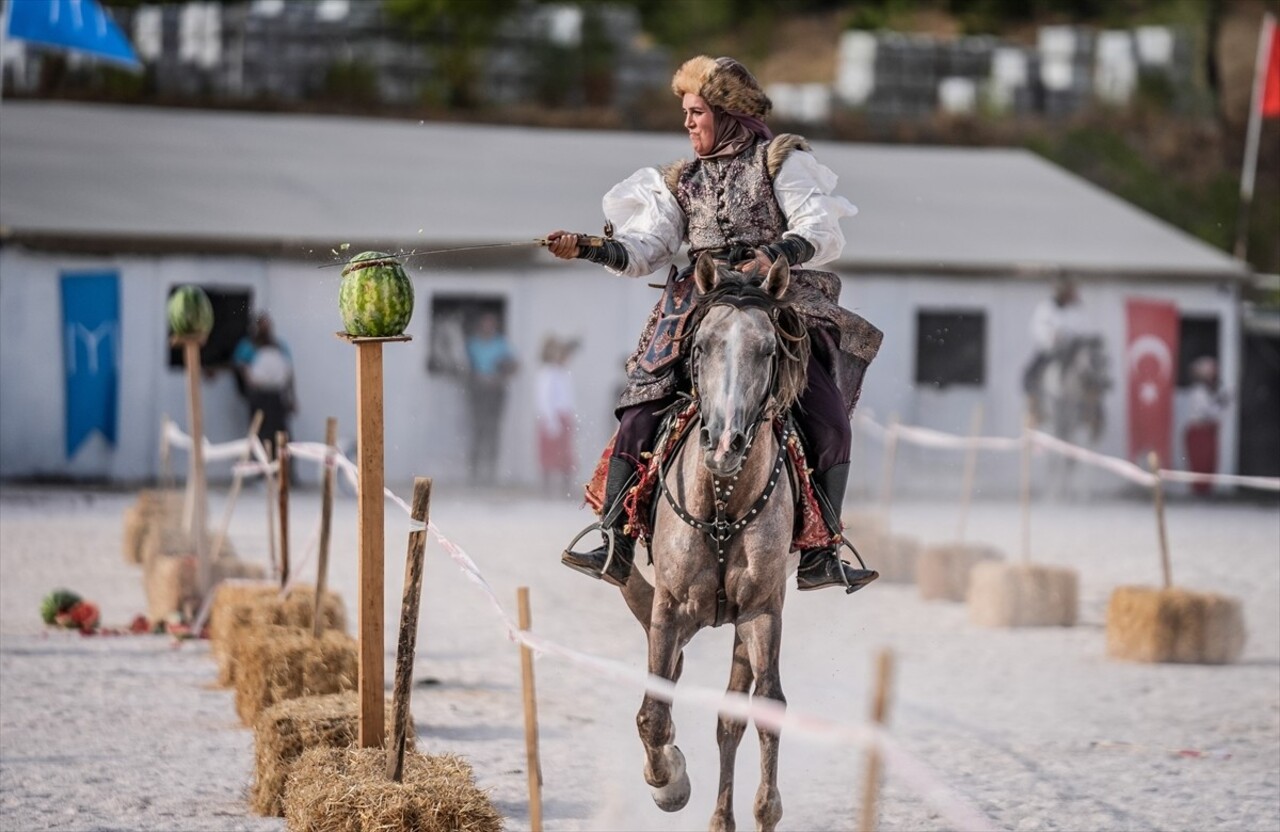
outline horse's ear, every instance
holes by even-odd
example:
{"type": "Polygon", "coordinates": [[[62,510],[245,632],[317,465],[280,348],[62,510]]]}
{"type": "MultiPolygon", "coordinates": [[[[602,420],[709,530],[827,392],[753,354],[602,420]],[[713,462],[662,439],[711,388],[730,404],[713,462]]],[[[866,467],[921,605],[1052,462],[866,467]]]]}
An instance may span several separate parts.
{"type": "Polygon", "coordinates": [[[785,257],[779,257],[772,265],[762,287],[767,292],[776,299],[781,299],[788,289],[790,280],[790,266],[785,257]]]}
{"type": "Polygon", "coordinates": [[[714,288],[718,282],[718,271],[713,258],[709,253],[703,252],[698,257],[695,267],[695,284],[700,294],[705,294],[714,288]]]}

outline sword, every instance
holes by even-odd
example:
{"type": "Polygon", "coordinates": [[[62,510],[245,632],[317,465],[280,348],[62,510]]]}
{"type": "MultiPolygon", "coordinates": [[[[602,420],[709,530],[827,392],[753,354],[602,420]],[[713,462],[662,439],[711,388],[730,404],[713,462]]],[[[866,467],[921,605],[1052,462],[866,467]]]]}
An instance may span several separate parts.
{"type": "MultiPolygon", "coordinates": [[[[392,262],[399,262],[416,257],[482,250],[535,246],[547,247],[551,241],[546,238],[533,238],[535,239],[501,243],[482,244],[431,250],[413,251],[404,254],[392,255],[374,260],[358,261],[367,265],[382,265],[392,262]]],[[[607,240],[612,239],[613,225],[606,221],[604,236],[578,234],[578,245],[590,248],[602,248],[607,240]]],[[[357,260],[346,260],[346,261],[324,264],[316,268],[346,267],[357,260]]]]}

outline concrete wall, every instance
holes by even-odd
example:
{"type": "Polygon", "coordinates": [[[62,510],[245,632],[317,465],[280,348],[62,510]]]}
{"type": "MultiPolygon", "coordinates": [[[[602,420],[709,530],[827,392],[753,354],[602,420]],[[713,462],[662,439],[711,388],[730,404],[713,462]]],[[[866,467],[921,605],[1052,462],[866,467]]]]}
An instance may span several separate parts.
{"type": "MultiPolygon", "coordinates": [[[[296,261],[240,257],[119,256],[102,258],[27,252],[10,246],[0,253],[0,478],[55,476],[128,482],[150,479],[158,473],[158,430],[164,412],[186,425],[184,376],[168,366],[163,308],[168,288],[179,281],[252,288],[255,308],[267,308],[294,354],[300,407],[292,429],[295,438],[320,440],[326,416],[337,416],[344,441],[354,444],[354,349],[332,335],[341,328],[336,302],[340,272],[296,261]],[[94,437],[70,461],[64,457],[64,390],[58,277],[63,271],[114,268],[121,276],[122,355],[118,445],[113,449],[94,437]]],[[[577,443],[580,477],[585,479],[615,425],[611,411],[624,374],[621,367],[658,292],[641,280],[618,279],[586,263],[495,270],[413,269],[417,309],[408,330],[414,341],[385,346],[387,476],[390,482],[406,482],[417,473],[449,481],[465,480],[467,421],[463,392],[453,380],[426,372],[429,315],[434,294],[484,294],[506,299],[509,336],[522,363],[512,382],[503,421],[501,479],[515,484],[538,482],[532,378],[546,334],[580,338],[583,346],[572,361],[580,419],[577,443]]],[[[1027,326],[1033,305],[1050,291],[1046,281],[863,275],[845,279],[842,301],[886,331],[883,349],[868,374],[861,406],[883,421],[896,412],[904,423],[967,434],[974,404],[984,405],[986,435],[1017,435],[1021,421],[1020,374],[1031,349],[1027,326]],[[919,389],[913,384],[916,313],[919,308],[987,310],[987,385],[919,389]]],[[[1135,296],[1174,301],[1184,314],[1215,315],[1220,319],[1223,376],[1231,386],[1240,369],[1236,290],[1209,284],[1107,281],[1084,284],[1080,293],[1089,317],[1107,342],[1115,386],[1107,401],[1107,428],[1098,450],[1124,457],[1127,421],[1122,353],[1125,332],[1124,299],[1135,296]]],[[[960,453],[901,448],[898,479],[903,492],[958,493],[962,460],[960,453]]],[[[228,372],[207,380],[203,391],[206,433],[215,442],[235,438],[247,431],[248,415],[228,372]]],[[[1017,486],[1016,460],[990,453],[981,462],[979,486],[986,493],[1009,493],[1017,486]]],[[[855,454],[854,488],[871,494],[880,487],[880,448],[859,436],[855,454]]],[[[1232,471],[1237,423],[1231,416],[1223,424],[1221,465],[1232,471]]],[[[1108,473],[1089,478],[1102,491],[1124,486],[1108,473]]],[[[1180,403],[1175,427],[1176,467],[1183,467],[1180,403]]],[[[211,478],[226,478],[226,467],[213,467],[211,478]]]]}

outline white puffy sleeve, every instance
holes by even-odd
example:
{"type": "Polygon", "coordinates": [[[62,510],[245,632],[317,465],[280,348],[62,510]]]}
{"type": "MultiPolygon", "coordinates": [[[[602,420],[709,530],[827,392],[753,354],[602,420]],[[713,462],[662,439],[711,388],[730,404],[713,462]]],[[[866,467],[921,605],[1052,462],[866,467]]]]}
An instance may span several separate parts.
{"type": "Polygon", "coordinates": [[[679,252],[685,233],[685,217],[657,169],[650,167],[638,171],[606,193],[602,202],[604,215],[614,226],[614,238],[626,249],[629,263],[624,271],[608,270],[616,274],[634,277],[647,275],[669,264],[679,252]]]}
{"type": "Polygon", "coordinates": [[[788,234],[798,234],[814,246],[815,254],[805,265],[817,266],[833,261],[842,253],[846,241],[838,220],[856,215],[858,209],[845,198],[833,194],[838,178],[832,170],[818,162],[812,152],[797,150],[790,153],[774,177],[774,193],[788,222],[788,234]]]}

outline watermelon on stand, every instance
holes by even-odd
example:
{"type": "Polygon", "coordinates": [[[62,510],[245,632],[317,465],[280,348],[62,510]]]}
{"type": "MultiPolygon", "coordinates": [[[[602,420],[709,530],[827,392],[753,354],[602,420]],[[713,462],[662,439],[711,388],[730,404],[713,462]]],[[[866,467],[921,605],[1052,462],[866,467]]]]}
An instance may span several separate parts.
{"type": "Polygon", "coordinates": [[[414,296],[412,284],[397,259],[385,253],[369,251],[357,255],[343,268],[343,278],[340,289],[339,305],[346,333],[359,337],[390,337],[402,335],[413,314],[414,296]]]}
{"type": "Polygon", "coordinates": [[[209,297],[200,287],[193,285],[183,285],[174,290],[167,303],[167,314],[170,327],[175,336],[207,336],[213,327],[213,311],[209,297]]]}

